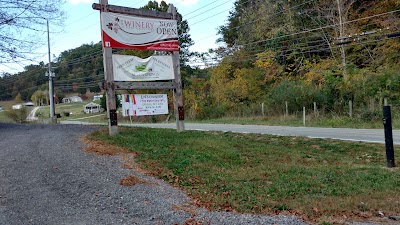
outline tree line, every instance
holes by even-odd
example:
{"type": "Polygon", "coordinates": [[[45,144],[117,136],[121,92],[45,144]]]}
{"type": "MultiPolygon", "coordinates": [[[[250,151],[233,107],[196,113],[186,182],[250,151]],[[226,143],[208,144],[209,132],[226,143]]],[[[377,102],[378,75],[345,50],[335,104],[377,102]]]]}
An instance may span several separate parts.
{"type": "MultiPolygon", "coordinates": [[[[287,101],[291,112],[310,106],[315,102],[319,102],[321,112],[340,114],[346,114],[346,105],[350,100],[365,114],[370,115],[386,97],[393,104],[400,104],[400,76],[399,72],[400,50],[399,34],[400,30],[399,10],[400,2],[396,0],[337,0],[333,1],[327,0],[236,0],[225,25],[221,26],[218,32],[222,46],[204,53],[189,52],[189,47],[194,43],[190,37],[189,24],[183,19],[179,25],[182,64],[181,68],[184,85],[185,108],[187,117],[196,119],[215,118],[226,116],[252,115],[263,102],[271,115],[280,114],[287,101]],[[203,63],[202,67],[194,66],[193,61],[203,63]]],[[[91,43],[63,52],[56,60],[55,79],[56,95],[61,96],[69,92],[85,93],[87,88],[95,92],[100,91],[97,82],[103,79],[103,66],[101,48],[101,43],[91,43]]],[[[30,65],[22,72],[14,75],[6,74],[0,79],[0,100],[13,99],[19,92],[23,100],[28,100],[39,90],[45,92],[46,88],[43,65],[30,65]]],[[[151,1],[143,8],[165,11],[169,6],[164,2],[151,1]]],[[[117,53],[134,55],[144,58],[155,52],[124,50],[117,53]]]]}

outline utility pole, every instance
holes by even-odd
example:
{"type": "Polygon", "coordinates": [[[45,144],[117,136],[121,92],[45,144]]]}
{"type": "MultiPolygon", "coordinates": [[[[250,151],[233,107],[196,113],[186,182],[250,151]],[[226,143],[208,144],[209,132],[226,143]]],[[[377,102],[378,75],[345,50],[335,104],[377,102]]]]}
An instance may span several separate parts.
{"type": "MultiPolygon", "coordinates": [[[[340,0],[337,0],[338,11],[339,21],[339,34],[341,39],[345,38],[344,37],[345,26],[344,23],[342,14],[343,4],[340,3],[340,0]]],[[[343,78],[345,81],[347,73],[346,69],[347,65],[346,64],[346,57],[345,46],[343,45],[340,46],[341,55],[343,70],[343,78]]]]}
{"type": "Polygon", "coordinates": [[[47,25],[48,44],[48,61],[49,59],[48,66],[48,70],[46,74],[49,78],[49,90],[50,108],[50,116],[52,123],[56,123],[57,122],[57,118],[55,116],[54,96],[53,90],[53,78],[54,74],[51,70],[51,63],[50,42],[49,27],[49,23],[48,19],[46,19],[47,25]]]}

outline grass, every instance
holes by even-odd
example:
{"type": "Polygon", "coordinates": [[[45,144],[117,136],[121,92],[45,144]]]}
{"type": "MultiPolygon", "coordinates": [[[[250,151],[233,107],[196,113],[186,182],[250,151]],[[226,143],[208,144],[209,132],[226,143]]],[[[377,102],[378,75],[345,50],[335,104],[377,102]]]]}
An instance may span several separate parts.
{"type": "MultiPolygon", "coordinates": [[[[225,117],[216,119],[194,120],[187,120],[187,122],[204,123],[245,124],[267,125],[278,126],[304,126],[301,117],[293,115],[287,116],[260,116],[238,117],[225,117]]],[[[331,127],[354,128],[370,128],[381,129],[383,126],[381,118],[376,118],[367,120],[365,119],[352,118],[347,116],[323,116],[323,115],[316,117],[310,114],[306,118],[306,127],[331,127]]],[[[106,116],[89,117],[91,116],[100,114],[83,114],[83,106],[90,102],[84,102],[61,104],[56,104],[56,113],[60,113],[62,117],[58,119],[58,121],[69,120],[76,120],[84,122],[103,123],[107,123],[106,116]],[[65,116],[65,112],[73,113],[69,116],[65,116]]],[[[141,123],[161,121],[165,121],[165,115],[160,116],[145,117],[133,117],[134,123],[141,123]]],[[[41,119],[46,121],[49,117],[49,106],[44,106],[37,112],[41,114],[41,119]]],[[[394,108],[393,111],[393,115],[392,123],[393,129],[400,129],[400,120],[398,115],[397,117],[394,108]]],[[[128,117],[123,118],[119,116],[119,123],[131,123],[128,117]]],[[[0,105],[12,107],[10,106],[16,102],[12,101],[9,101],[7,102],[0,102],[0,105]]],[[[9,120],[0,114],[0,121],[9,122],[9,120]]],[[[175,121],[172,117],[170,121],[175,121]]]]}
{"type": "MultiPolygon", "coordinates": [[[[143,168],[157,176],[175,185],[179,185],[204,206],[214,210],[223,210],[263,214],[278,213],[284,211],[292,213],[314,222],[333,222],[345,218],[368,220],[374,219],[379,210],[388,215],[398,215],[400,211],[400,184],[400,170],[385,168],[385,145],[356,143],[331,140],[312,139],[297,137],[280,137],[268,135],[188,131],[177,133],[174,129],[122,128],[117,136],[109,137],[105,131],[94,132],[89,138],[95,139],[126,148],[131,151],[138,153],[137,160],[143,168]]],[[[400,155],[397,149],[395,155],[400,155]]]]}
{"type": "Polygon", "coordinates": [[[0,111],[0,122],[2,122],[13,123],[14,121],[7,116],[5,111],[0,111]]]}
{"type": "MultiPolygon", "coordinates": [[[[294,116],[252,116],[250,117],[227,117],[215,119],[197,120],[193,120],[190,122],[203,123],[213,123],[236,124],[249,124],[260,125],[283,126],[304,126],[302,118],[294,116]]],[[[353,128],[369,128],[378,129],[383,127],[382,119],[368,120],[369,121],[344,116],[340,117],[326,117],[322,116],[317,118],[309,116],[306,119],[306,127],[330,127],[353,128]]],[[[397,117],[392,118],[392,123],[393,129],[400,129],[400,121],[397,117]]]]}

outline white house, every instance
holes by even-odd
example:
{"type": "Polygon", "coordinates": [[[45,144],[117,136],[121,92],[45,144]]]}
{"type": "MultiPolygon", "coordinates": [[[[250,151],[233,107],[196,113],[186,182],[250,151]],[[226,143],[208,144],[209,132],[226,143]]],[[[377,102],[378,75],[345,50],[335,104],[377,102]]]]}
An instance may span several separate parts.
{"type": "Polygon", "coordinates": [[[93,101],[99,100],[104,96],[100,95],[97,95],[93,96],[93,101]]]}
{"type": "Polygon", "coordinates": [[[78,96],[70,96],[72,97],[63,98],[63,103],[69,103],[78,102],[82,102],[82,98],[78,96]]]}
{"type": "Polygon", "coordinates": [[[101,111],[101,107],[100,105],[93,102],[90,103],[84,106],[84,113],[99,113],[101,111]]]}
{"type": "Polygon", "coordinates": [[[15,104],[17,105],[13,105],[12,108],[13,109],[21,109],[22,108],[22,104],[15,104]]]}

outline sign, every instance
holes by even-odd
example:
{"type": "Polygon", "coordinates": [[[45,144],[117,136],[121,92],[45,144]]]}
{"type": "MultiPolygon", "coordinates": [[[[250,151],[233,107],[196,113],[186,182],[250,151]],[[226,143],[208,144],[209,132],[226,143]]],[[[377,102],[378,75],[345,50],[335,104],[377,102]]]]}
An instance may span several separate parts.
{"type": "Polygon", "coordinates": [[[168,100],[166,94],[123,94],[122,97],[122,116],[136,116],[151,115],[155,115],[168,114],[168,100]]]}
{"type": "Polygon", "coordinates": [[[113,65],[114,81],[143,81],[166,80],[174,80],[174,74],[172,58],[171,56],[152,56],[148,58],[144,59],[139,58],[134,56],[120,55],[112,55],[113,65]]]}
{"type": "Polygon", "coordinates": [[[148,18],[120,14],[107,12],[101,12],[102,41],[104,47],[127,49],[149,50],[170,51],[179,51],[177,21],[175,20],[148,18]]]}

